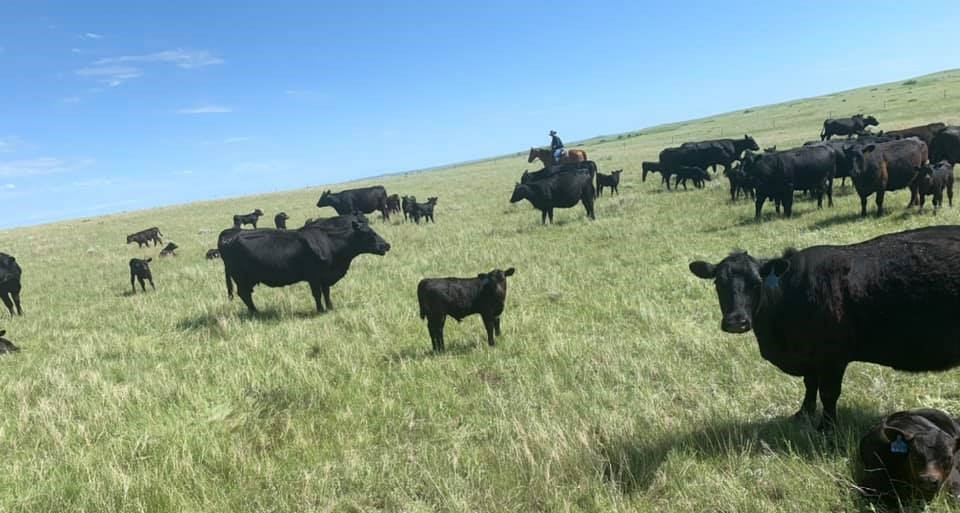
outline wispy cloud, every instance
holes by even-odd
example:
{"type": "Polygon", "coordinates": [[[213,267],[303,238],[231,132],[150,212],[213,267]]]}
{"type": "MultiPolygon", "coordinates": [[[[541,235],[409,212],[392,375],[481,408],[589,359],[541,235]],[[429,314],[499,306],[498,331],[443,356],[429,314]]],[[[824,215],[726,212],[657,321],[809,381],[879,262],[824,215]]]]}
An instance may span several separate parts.
{"type": "Polygon", "coordinates": [[[103,66],[101,67],[89,67],[78,69],[75,73],[79,76],[96,80],[111,87],[115,87],[129,80],[142,76],[142,72],[137,68],[129,66],[103,66]]]}
{"type": "Polygon", "coordinates": [[[63,173],[68,173],[91,165],[95,161],[88,159],[64,159],[49,157],[42,157],[38,158],[0,162],[0,177],[27,177],[40,176],[63,173]]]}
{"type": "Polygon", "coordinates": [[[83,34],[83,38],[84,37],[88,39],[102,39],[104,36],[101,34],[91,32],[87,32],[83,34]]]}
{"type": "Polygon", "coordinates": [[[176,111],[177,113],[186,115],[203,114],[228,113],[233,112],[232,107],[217,105],[205,105],[192,108],[183,108],[176,111]]]}
{"type": "Polygon", "coordinates": [[[7,183],[3,185],[5,189],[10,190],[16,189],[16,185],[11,183],[7,183]]]}
{"type": "Polygon", "coordinates": [[[100,66],[105,65],[124,63],[147,63],[154,62],[169,63],[185,69],[190,69],[224,63],[223,59],[207,51],[195,51],[180,49],[171,50],[139,55],[129,55],[116,57],[104,58],[97,61],[93,64],[100,66]]]}

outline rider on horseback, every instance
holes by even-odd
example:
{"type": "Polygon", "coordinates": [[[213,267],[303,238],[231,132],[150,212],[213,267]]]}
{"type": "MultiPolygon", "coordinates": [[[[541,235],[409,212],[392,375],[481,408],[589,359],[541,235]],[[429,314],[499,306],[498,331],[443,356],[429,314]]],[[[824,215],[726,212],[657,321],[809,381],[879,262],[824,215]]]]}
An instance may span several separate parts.
{"type": "Polygon", "coordinates": [[[557,164],[559,164],[563,155],[565,151],[563,143],[557,134],[556,130],[550,130],[549,134],[551,137],[551,149],[553,153],[554,161],[557,164]]]}

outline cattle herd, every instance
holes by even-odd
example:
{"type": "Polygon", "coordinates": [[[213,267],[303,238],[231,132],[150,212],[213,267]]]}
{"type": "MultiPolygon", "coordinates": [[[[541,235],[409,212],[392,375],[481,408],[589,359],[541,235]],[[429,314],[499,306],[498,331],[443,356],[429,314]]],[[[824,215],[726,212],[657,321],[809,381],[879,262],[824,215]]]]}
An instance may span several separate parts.
{"type": "MultiPolygon", "coordinates": [[[[960,226],[935,226],[884,235],[858,244],[789,249],[775,258],[757,258],[744,251],[732,253],[716,263],[693,261],[688,268],[697,277],[714,282],[721,312],[721,330],[730,333],[754,332],[762,356],[785,373],[803,378],[805,393],[796,417],[809,418],[816,413],[818,396],[823,408],[820,430],[832,430],[845,369],[852,362],[869,362],[913,372],[946,370],[960,365],[960,326],[953,317],[960,302],[960,226]]],[[[761,148],[752,137],[690,142],[661,150],[658,161],[641,162],[642,180],[657,172],[668,189],[704,186],[721,167],[729,182],[731,201],[752,196],[757,220],[767,199],[790,218],[795,193],[801,191],[832,207],[834,180],[850,178],[861,200],[860,215],[866,215],[868,197],[874,195],[879,217],[887,191],[910,190],[909,206],[923,207],[929,195],[936,210],[942,206],[944,190],[952,207],[955,163],[960,162],[960,128],[936,123],[872,134],[867,128],[880,124],[875,117],[858,114],[849,118],[825,120],[819,139],[791,149],[761,148]]],[[[329,289],[347,274],[352,261],[361,254],[387,255],[392,246],[372,229],[366,215],[378,211],[384,221],[401,212],[405,221],[433,223],[437,196],[421,203],[413,196],[388,195],[382,186],[337,191],[324,190],[315,206],[333,208],[338,216],[307,220],[301,228],[288,229],[286,212],[274,215],[275,228],[257,228],[263,210],[233,216],[233,226],[222,231],[205,258],[222,260],[228,298],[236,293],[250,312],[258,312],[251,295],[256,284],[278,287],[307,281],[318,313],[333,308],[329,289]]],[[[939,410],[920,409],[890,414],[862,437],[860,487],[866,494],[890,500],[912,497],[930,500],[941,488],[960,498],[960,424],[939,410]]],[[[417,286],[420,319],[426,320],[433,351],[444,351],[444,319],[481,315],[489,346],[494,346],[506,300],[507,278],[516,274],[514,268],[490,270],[470,278],[425,278],[417,286]]],[[[541,212],[541,222],[554,221],[554,209],[583,205],[589,219],[595,219],[595,203],[605,188],[618,195],[622,169],[604,175],[582,150],[573,150],[574,159],[523,172],[508,201],[526,200],[541,212]]],[[[0,252],[0,298],[11,314],[21,315],[21,268],[14,257],[0,252]]],[[[149,258],[129,260],[131,290],[155,288],[149,258]]],[[[126,242],[154,248],[164,242],[159,228],[153,227],[127,236],[126,242]]],[[[0,329],[0,354],[19,350],[0,329]]],[[[158,255],[175,257],[177,245],[169,241],[158,255]]]]}

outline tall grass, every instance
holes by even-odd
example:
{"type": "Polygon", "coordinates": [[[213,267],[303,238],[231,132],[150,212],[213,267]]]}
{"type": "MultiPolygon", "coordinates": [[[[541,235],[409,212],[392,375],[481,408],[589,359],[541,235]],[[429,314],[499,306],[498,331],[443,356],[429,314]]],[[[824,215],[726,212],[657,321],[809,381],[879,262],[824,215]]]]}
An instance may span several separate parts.
{"type": "MultiPolygon", "coordinates": [[[[0,249],[16,256],[24,268],[24,317],[0,321],[23,352],[0,360],[0,511],[195,511],[199,512],[274,511],[701,511],[869,511],[856,497],[850,478],[858,436],[881,415],[903,408],[926,406],[960,412],[958,373],[906,374],[873,365],[853,364],[847,374],[836,437],[825,440],[809,425],[788,420],[801,400],[802,384],[761,359],[753,335],[722,335],[714,291],[686,269],[692,259],[720,260],[734,246],[770,256],[789,246],[852,242],[907,228],[960,221],[960,209],[906,211],[907,193],[889,194],[886,217],[860,219],[856,195],[848,188],[829,209],[800,200],[792,220],[779,219],[768,208],[763,223],[754,223],[751,203],[730,203],[725,181],[714,181],[704,190],[668,193],[655,181],[640,183],[640,161],[655,159],[661,147],[686,140],[751,133],[763,146],[789,147],[817,137],[823,117],[873,113],[887,130],[932,121],[960,122],[960,72],[949,73],[744,111],[587,142],[584,146],[603,171],[624,168],[620,196],[599,199],[596,222],[587,220],[581,207],[558,211],[556,225],[540,227],[539,214],[528,205],[506,202],[526,159],[513,157],[353,184],[383,183],[391,193],[440,196],[435,226],[374,222],[374,228],[394,247],[385,257],[362,255],[333,293],[335,311],[317,316],[306,284],[280,289],[257,287],[254,296],[263,314],[250,317],[240,302],[227,302],[221,263],[202,258],[232,214],[261,208],[270,216],[284,209],[295,226],[308,217],[333,214],[314,207],[321,188],[203,203],[0,232],[0,249]],[[432,355],[426,327],[417,317],[415,283],[427,276],[464,276],[514,265],[498,346],[488,349],[479,317],[446,325],[447,353],[432,355]],[[179,257],[153,261],[157,292],[129,294],[127,259],[158,252],[124,245],[124,235],[155,224],[180,247],[179,257]]],[[[942,499],[931,510],[957,509],[942,499]]]]}

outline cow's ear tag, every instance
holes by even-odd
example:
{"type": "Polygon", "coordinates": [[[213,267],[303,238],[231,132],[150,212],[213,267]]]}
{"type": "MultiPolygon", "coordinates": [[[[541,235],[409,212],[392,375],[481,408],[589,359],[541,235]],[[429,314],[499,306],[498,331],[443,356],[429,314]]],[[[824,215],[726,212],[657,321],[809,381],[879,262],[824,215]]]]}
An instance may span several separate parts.
{"type": "Polygon", "coordinates": [[[775,273],[771,272],[764,280],[764,286],[769,289],[775,289],[779,288],[780,284],[780,279],[775,273]]]}
{"type": "Polygon", "coordinates": [[[908,444],[903,440],[902,436],[898,434],[895,440],[891,443],[890,447],[891,453],[898,454],[906,454],[908,451],[908,444]]]}

